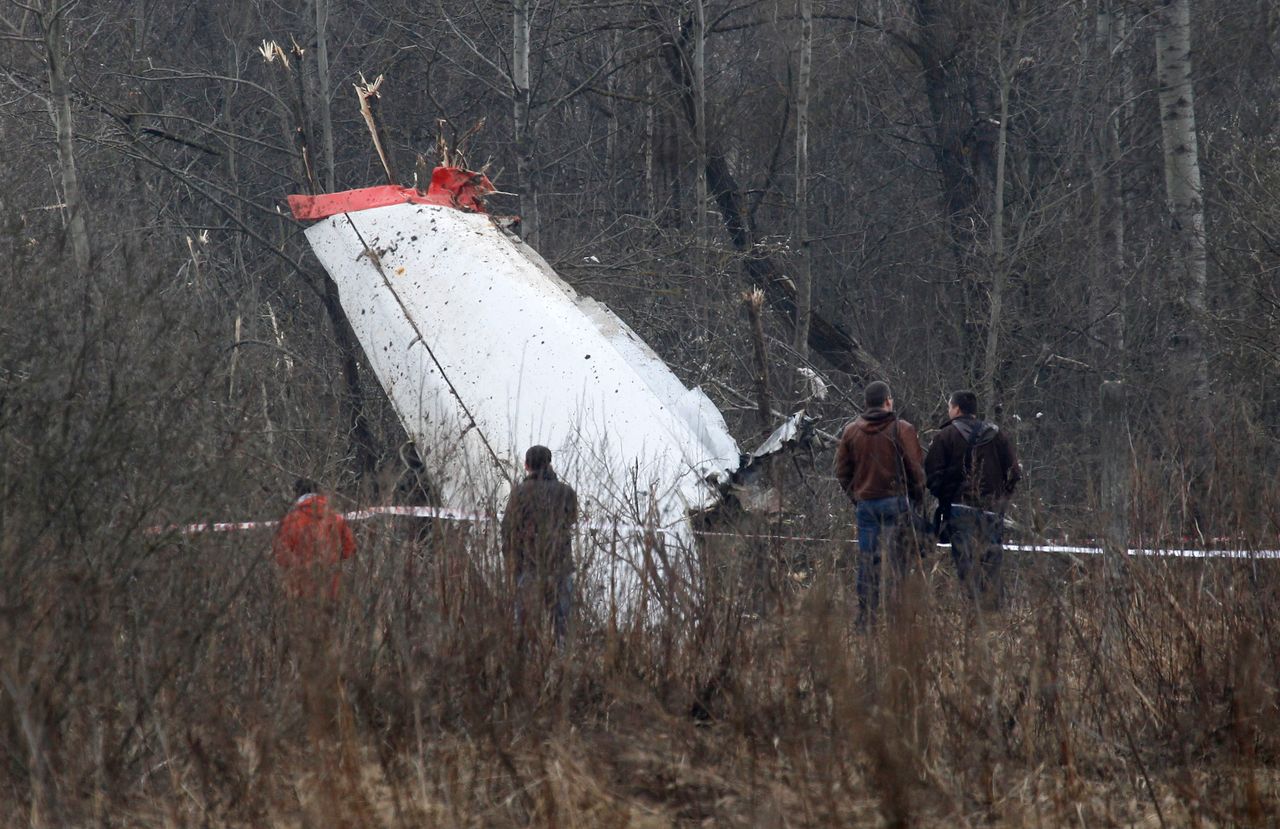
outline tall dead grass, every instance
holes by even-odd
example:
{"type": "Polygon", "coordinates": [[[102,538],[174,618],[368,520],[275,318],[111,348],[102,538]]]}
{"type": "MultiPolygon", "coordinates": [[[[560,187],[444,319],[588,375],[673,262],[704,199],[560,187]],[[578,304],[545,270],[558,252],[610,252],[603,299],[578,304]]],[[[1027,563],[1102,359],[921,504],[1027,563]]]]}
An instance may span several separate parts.
{"type": "MultiPolygon", "coordinates": [[[[1095,563],[1042,558],[1011,561],[1012,599],[1002,612],[983,612],[961,597],[946,562],[926,558],[869,631],[853,628],[856,600],[837,569],[820,564],[804,588],[776,573],[759,591],[690,589],[678,613],[655,622],[622,623],[584,607],[565,647],[520,644],[512,627],[508,595],[453,533],[439,529],[420,543],[402,523],[364,525],[360,555],[340,608],[300,614],[275,589],[263,534],[168,539],[126,583],[102,584],[64,570],[29,585],[43,600],[6,620],[5,693],[0,698],[8,824],[251,825],[563,825],[578,826],[759,825],[1267,825],[1278,805],[1275,612],[1273,563],[1133,561],[1128,592],[1115,599],[1095,563]]],[[[739,562],[755,553],[746,543],[735,551],[739,562]]]]}
{"type": "MultiPolygon", "coordinates": [[[[4,257],[7,295],[0,409],[0,823],[37,826],[617,826],[1270,825],[1280,803],[1276,562],[1134,559],[1122,583],[1110,581],[1096,560],[1009,554],[1009,603],[997,613],[978,610],[955,588],[949,563],[934,554],[914,568],[872,628],[856,630],[848,544],[724,539],[709,548],[697,579],[665,586],[670,611],[648,617],[583,606],[564,647],[520,644],[490,538],[449,525],[421,527],[389,518],[360,525],[360,549],[338,608],[304,614],[278,593],[264,531],[186,536],[145,532],[149,525],[285,507],[270,491],[273,478],[299,467],[306,434],[280,429],[259,438],[246,424],[272,420],[226,393],[226,355],[204,347],[206,320],[157,276],[116,296],[64,291],[36,297],[19,289],[35,264],[16,242],[4,257]]],[[[1161,514],[1168,493],[1147,481],[1137,491],[1145,515],[1161,514]]],[[[252,374],[246,357],[241,384],[256,391],[271,364],[252,374]]],[[[1249,503],[1235,490],[1222,503],[1249,503]]]]}

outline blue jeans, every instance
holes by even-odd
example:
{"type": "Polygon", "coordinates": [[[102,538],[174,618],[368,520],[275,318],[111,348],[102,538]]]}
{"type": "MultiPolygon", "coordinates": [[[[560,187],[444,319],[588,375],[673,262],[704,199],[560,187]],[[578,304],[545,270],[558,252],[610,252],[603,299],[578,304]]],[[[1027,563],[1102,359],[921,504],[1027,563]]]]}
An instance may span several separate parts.
{"type": "Polygon", "coordinates": [[[985,597],[996,604],[1000,602],[1003,588],[1001,577],[1003,555],[1002,540],[1003,518],[998,514],[959,504],[952,504],[948,524],[952,547],[951,553],[959,581],[974,597],[985,597]]]}
{"type": "Polygon", "coordinates": [[[886,529],[892,529],[899,517],[909,511],[909,501],[904,495],[880,499],[859,501],[856,507],[859,547],[857,582],[860,615],[863,619],[878,606],[882,540],[888,542],[886,529]]]}

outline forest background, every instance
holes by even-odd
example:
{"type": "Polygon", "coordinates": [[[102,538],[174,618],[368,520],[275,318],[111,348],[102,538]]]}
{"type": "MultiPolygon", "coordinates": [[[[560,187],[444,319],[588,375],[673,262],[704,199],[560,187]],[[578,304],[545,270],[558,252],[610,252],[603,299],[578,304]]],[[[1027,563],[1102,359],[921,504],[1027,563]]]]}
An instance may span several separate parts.
{"type": "Polygon", "coordinates": [[[273,593],[263,534],[187,537],[144,532],[154,525],[280,513],[293,477],[315,476],[350,504],[393,502],[411,488],[405,435],[364,362],[331,283],[283,206],[286,194],[355,188],[387,180],[352,86],[383,77],[376,106],[390,176],[404,185],[439,160],[440,137],[504,190],[491,208],[522,216],[520,232],[573,286],[609,304],[688,382],[708,391],[745,447],[762,434],[761,388],[780,414],[805,405],[832,432],[858,411],[863,383],[886,378],[910,420],[935,429],[951,389],[969,386],[1018,445],[1027,477],[1013,516],[1028,537],[1275,548],[1280,359],[1280,9],[1265,0],[957,0],[512,2],[0,0],[0,631],[0,778],[8,820],[39,825],[134,823],[667,823],[1186,822],[1262,824],[1276,807],[1275,577],[1267,563],[1024,561],[1010,607],[995,616],[969,612],[933,565],[896,623],[855,637],[845,566],[850,518],[823,453],[788,470],[785,533],[834,539],[802,550],[776,537],[720,569],[734,577],[688,586],[663,624],[590,618],[569,652],[524,658],[500,610],[507,598],[442,530],[412,544],[391,523],[364,528],[360,588],[326,634],[336,643],[316,682],[303,682],[306,649],[273,593]],[[767,372],[761,372],[742,293],[762,289],[767,372]],[[822,376],[832,393],[818,401],[800,368],[822,376]]]}

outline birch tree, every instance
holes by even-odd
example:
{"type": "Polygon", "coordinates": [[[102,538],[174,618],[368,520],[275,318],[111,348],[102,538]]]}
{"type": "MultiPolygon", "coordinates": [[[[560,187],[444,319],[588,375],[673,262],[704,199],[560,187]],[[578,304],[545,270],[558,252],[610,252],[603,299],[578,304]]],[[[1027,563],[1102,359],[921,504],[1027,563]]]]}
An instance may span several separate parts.
{"type": "Polygon", "coordinates": [[[530,45],[531,30],[529,0],[513,0],[513,32],[512,71],[513,127],[515,142],[520,205],[522,236],[528,243],[536,247],[539,240],[540,223],[536,177],[533,161],[533,138],[530,118],[531,104],[530,45]]]}
{"type": "Polygon", "coordinates": [[[1177,375],[1186,375],[1188,396],[1194,405],[1205,401],[1208,391],[1208,364],[1202,328],[1206,310],[1207,257],[1204,213],[1192,77],[1190,0],[1161,0],[1156,9],[1155,45],[1166,202],[1175,244],[1171,291],[1182,299],[1185,315],[1175,341],[1174,355],[1178,362],[1177,375]]]}

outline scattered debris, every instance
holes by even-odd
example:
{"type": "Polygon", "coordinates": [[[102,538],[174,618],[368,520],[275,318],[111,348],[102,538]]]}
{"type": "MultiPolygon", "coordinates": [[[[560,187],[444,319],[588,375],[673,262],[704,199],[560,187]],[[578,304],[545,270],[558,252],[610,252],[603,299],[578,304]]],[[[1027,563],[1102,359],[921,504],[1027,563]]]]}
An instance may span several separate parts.
{"type": "Polygon", "coordinates": [[[829,388],[828,383],[812,369],[803,366],[797,368],[797,373],[806,379],[808,388],[807,400],[814,400],[823,401],[827,399],[829,388]]]}

